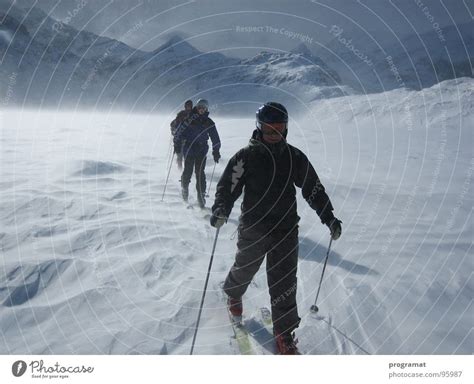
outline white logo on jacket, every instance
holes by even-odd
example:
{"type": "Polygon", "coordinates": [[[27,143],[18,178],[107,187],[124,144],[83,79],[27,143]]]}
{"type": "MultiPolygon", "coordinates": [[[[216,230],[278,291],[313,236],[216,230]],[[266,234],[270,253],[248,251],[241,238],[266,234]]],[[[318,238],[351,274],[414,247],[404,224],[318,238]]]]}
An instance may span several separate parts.
{"type": "Polygon", "coordinates": [[[232,179],[231,193],[234,191],[238,184],[238,183],[244,172],[244,162],[243,160],[239,160],[236,165],[233,166],[232,179]]]}

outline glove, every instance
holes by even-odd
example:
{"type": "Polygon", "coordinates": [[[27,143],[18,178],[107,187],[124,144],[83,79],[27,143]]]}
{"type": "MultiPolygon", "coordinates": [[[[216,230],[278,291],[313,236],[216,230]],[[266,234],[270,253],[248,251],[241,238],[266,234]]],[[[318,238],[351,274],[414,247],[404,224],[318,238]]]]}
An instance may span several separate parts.
{"type": "Polygon", "coordinates": [[[342,230],[341,223],[343,222],[336,218],[334,218],[327,224],[330,230],[332,239],[335,240],[337,240],[341,235],[342,230]]]}
{"type": "Polygon", "coordinates": [[[211,226],[218,228],[222,227],[227,221],[227,218],[222,209],[223,208],[216,208],[218,209],[214,210],[211,216],[210,221],[211,226]]]}
{"type": "Polygon", "coordinates": [[[220,152],[218,150],[214,150],[212,154],[213,154],[213,158],[216,164],[217,162],[218,164],[220,157],[221,159],[220,152]]]}
{"type": "Polygon", "coordinates": [[[174,153],[178,155],[182,154],[181,153],[181,148],[180,146],[175,144],[174,147],[174,153]]]}

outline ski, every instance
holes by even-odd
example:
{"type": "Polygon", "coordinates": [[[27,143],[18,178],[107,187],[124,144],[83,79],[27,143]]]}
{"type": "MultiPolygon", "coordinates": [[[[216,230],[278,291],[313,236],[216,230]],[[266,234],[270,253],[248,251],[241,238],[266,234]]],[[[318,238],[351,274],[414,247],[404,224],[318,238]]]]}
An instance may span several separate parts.
{"type": "Polygon", "coordinates": [[[235,339],[240,352],[243,355],[254,355],[255,353],[253,350],[252,344],[250,340],[250,336],[248,332],[243,324],[242,320],[242,316],[234,316],[227,310],[234,335],[234,339],[235,339]]]}
{"type": "Polygon", "coordinates": [[[266,328],[272,331],[272,327],[273,325],[272,321],[271,312],[267,307],[264,307],[260,308],[260,313],[262,320],[262,321],[266,328]]]}
{"type": "Polygon", "coordinates": [[[221,282],[219,285],[221,296],[224,302],[229,319],[233,332],[233,339],[235,339],[237,345],[239,350],[242,355],[253,355],[257,354],[254,350],[251,341],[251,337],[248,331],[244,325],[242,316],[233,316],[227,307],[227,296],[223,290],[223,286],[224,282],[221,282]]]}
{"type": "Polygon", "coordinates": [[[271,354],[277,354],[276,346],[273,334],[273,324],[272,320],[271,311],[266,307],[261,307],[259,310],[260,319],[258,323],[260,324],[261,330],[265,332],[265,347],[267,351],[271,354]]]}

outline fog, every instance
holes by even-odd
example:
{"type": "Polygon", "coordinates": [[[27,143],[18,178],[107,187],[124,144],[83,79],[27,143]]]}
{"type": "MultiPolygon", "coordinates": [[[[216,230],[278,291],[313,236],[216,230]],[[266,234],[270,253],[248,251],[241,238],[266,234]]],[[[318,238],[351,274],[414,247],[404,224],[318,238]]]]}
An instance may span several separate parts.
{"type": "Polygon", "coordinates": [[[267,48],[290,50],[303,41],[314,52],[333,37],[328,32],[330,26],[335,25],[341,28],[356,41],[363,41],[368,50],[368,45],[388,45],[407,35],[415,33],[420,34],[432,30],[434,25],[440,28],[454,24],[460,24],[471,20],[472,10],[468,10],[469,2],[458,0],[444,2],[437,0],[403,0],[399,1],[377,0],[356,1],[352,0],[292,1],[248,0],[239,1],[231,0],[168,1],[132,0],[100,1],[80,0],[44,0],[40,2],[29,0],[21,0],[14,3],[26,7],[35,4],[61,22],[105,36],[120,40],[136,48],[147,50],[154,50],[169,39],[170,35],[179,35],[190,39],[190,43],[202,51],[225,50],[228,56],[246,57],[267,48]],[[127,33],[138,24],[144,24],[135,33],[127,33]]]}

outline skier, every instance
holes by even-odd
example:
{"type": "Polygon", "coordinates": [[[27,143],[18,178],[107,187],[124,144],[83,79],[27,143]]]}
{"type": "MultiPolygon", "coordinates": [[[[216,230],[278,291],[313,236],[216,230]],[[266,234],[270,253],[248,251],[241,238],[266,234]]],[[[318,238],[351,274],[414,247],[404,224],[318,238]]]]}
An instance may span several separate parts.
{"type": "Polygon", "coordinates": [[[181,177],[182,197],[187,203],[189,194],[189,186],[194,168],[196,176],[196,184],[198,203],[202,209],[205,205],[205,199],[206,183],[205,168],[208,148],[208,139],[211,138],[212,144],[212,153],[214,161],[218,163],[220,156],[220,140],[214,121],[209,118],[208,101],[204,99],[200,99],[192,110],[190,116],[183,121],[178,128],[174,140],[175,152],[184,155],[184,169],[181,177]]]}
{"type": "MultiPolygon", "coordinates": [[[[176,117],[170,124],[171,132],[174,141],[174,139],[177,130],[179,126],[185,119],[189,117],[193,108],[193,104],[192,100],[187,100],[184,105],[184,110],[182,110],[178,113],[176,117]]],[[[177,160],[178,170],[182,170],[182,152],[176,153],[176,149],[175,152],[177,156],[177,160]]]]}
{"type": "Polygon", "coordinates": [[[337,240],[341,234],[341,221],[334,217],[331,202],[312,165],[304,153],[286,142],[288,119],[287,111],[283,105],[273,102],[268,102],[259,108],[256,114],[256,128],[248,145],[236,153],[229,161],[218,183],[210,221],[212,226],[219,228],[226,222],[235,202],[244,190],[241,216],[239,220],[237,250],[235,261],[224,283],[223,289],[228,296],[227,305],[232,317],[241,317],[243,309],[242,297],[266,256],[266,269],[269,288],[274,336],[279,354],[298,354],[293,331],[298,327],[300,320],[298,315],[296,299],[298,246],[298,221],[295,186],[301,188],[303,196],[311,207],[317,212],[322,223],[329,227],[332,239],[337,240]]]}

